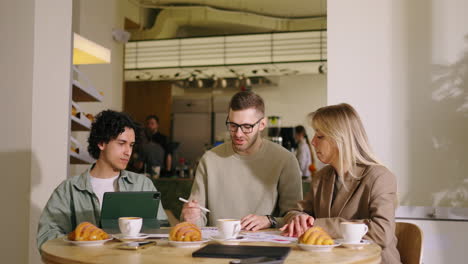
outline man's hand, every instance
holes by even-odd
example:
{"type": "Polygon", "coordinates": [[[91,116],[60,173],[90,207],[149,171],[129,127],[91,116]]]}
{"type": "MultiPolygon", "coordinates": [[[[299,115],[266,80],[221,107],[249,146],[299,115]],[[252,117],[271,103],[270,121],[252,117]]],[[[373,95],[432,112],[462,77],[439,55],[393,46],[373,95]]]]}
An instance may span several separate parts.
{"type": "Polygon", "coordinates": [[[196,224],[197,220],[201,217],[201,210],[197,201],[195,200],[193,200],[189,202],[184,204],[182,211],[182,218],[186,221],[196,224]]]}
{"type": "Polygon", "coordinates": [[[267,216],[260,216],[252,214],[249,214],[241,219],[241,228],[242,230],[253,231],[257,231],[261,229],[267,228],[271,226],[270,222],[267,216]]]}
{"type": "Polygon", "coordinates": [[[300,214],[291,219],[287,224],[283,226],[280,230],[283,231],[282,235],[292,237],[298,237],[302,235],[306,230],[313,226],[314,221],[313,217],[307,214],[300,214]]]}

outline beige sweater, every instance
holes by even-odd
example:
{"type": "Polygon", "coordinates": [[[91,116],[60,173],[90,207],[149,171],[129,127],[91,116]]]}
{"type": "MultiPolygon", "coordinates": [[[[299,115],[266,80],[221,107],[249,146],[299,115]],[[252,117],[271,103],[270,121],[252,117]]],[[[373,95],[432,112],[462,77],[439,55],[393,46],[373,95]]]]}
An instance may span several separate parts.
{"type": "MultiPolygon", "coordinates": [[[[246,156],[239,155],[233,151],[230,141],[206,152],[201,159],[198,166],[190,198],[198,200],[200,204],[211,210],[207,215],[203,214],[198,224],[202,226],[208,225],[215,226],[218,218],[231,218],[240,219],[249,214],[272,215],[277,205],[281,217],[290,209],[297,207],[297,201],[302,200],[302,187],[300,171],[297,160],[294,155],[281,146],[268,140],[264,139],[262,145],[258,152],[252,155],[246,156]]],[[[282,218],[278,218],[278,224],[282,226],[282,218]]]]}

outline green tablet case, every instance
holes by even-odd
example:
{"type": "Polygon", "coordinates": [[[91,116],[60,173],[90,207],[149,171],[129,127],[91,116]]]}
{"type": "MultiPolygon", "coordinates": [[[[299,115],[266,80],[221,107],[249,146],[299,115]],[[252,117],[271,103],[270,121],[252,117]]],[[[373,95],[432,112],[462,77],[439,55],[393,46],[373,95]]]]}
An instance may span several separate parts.
{"type": "Polygon", "coordinates": [[[160,193],[155,191],[144,191],[140,192],[108,192],[104,193],[101,215],[101,227],[107,232],[113,234],[120,233],[118,223],[118,217],[139,217],[143,218],[142,233],[152,233],[151,230],[159,229],[160,225],[157,219],[157,214],[160,201],[160,193]]]}

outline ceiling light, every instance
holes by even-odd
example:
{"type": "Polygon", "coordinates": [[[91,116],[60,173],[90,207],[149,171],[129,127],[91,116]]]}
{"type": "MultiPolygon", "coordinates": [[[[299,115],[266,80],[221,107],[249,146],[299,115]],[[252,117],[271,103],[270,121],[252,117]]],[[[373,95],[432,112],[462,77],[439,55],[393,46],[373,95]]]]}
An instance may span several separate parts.
{"type": "Polygon", "coordinates": [[[245,82],[247,87],[250,87],[251,86],[251,82],[250,78],[246,78],[245,82]]]}
{"type": "Polygon", "coordinates": [[[328,69],[327,70],[327,65],[325,64],[321,64],[318,68],[318,72],[321,74],[326,74],[328,69]]]}
{"type": "Polygon", "coordinates": [[[111,55],[110,50],[77,34],[74,32],[73,41],[73,64],[101,64],[110,63],[111,59],[111,55]]]}
{"type": "Polygon", "coordinates": [[[197,82],[197,84],[198,88],[202,88],[203,86],[203,80],[202,79],[198,79],[197,82]]]}
{"type": "Polygon", "coordinates": [[[152,80],[153,76],[151,73],[148,72],[144,72],[138,75],[136,75],[136,79],[141,80],[152,80]]]}
{"type": "Polygon", "coordinates": [[[221,86],[222,88],[226,88],[227,86],[227,80],[224,78],[222,78],[220,82],[221,82],[221,86]]]}

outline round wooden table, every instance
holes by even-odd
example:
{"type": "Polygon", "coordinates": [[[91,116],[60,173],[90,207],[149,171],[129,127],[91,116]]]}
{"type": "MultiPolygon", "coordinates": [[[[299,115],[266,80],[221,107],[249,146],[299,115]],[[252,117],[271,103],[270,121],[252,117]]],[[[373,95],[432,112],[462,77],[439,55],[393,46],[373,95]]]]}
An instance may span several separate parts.
{"type": "MultiPolygon", "coordinates": [[[[167,263],[186,264],[198,263],[209,264],[222,263],[224,264],[229,263],[230,259],[208,258],[193,258],[191,253],[199,248],[178,248],[170,246],[166,240],[156,240],[158,244],[144,249],[134,250],[124,250],[115,248],[123,242],[114,240],[108,242],[101,246],[87,247],[76,246],[63,241],[63,238],[58,238],[44,243],[42,247],[42,260],[48,264],[69,264],[78,263],[83,264],[90,263],[109,263],[113,264],[128,263],[167,263]]],[[[324,264],[329,263],[339,264],[360,263],[367,264],[380,263],[381,259],[381,248],[375,244],[368,245],[360,250],[354,250],[342,247],[336,247],[330,252],[310,252],[301,250],[297,245],[291,244],[268,243],[264,242],[246,242],[241,245],[291,246],[292,250],[284,262],[293,264],[318,263],[324,264]]]]}

